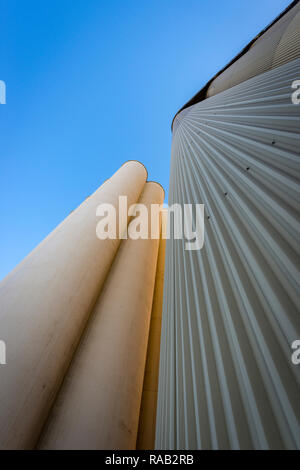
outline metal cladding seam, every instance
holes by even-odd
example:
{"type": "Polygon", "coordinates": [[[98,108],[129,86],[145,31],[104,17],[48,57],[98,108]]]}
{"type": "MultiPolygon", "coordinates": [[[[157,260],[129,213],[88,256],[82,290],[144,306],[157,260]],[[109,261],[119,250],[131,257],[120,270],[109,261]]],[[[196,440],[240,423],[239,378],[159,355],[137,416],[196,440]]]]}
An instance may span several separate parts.
{"type": "Polygon", "coordinates": [[[292,82],[300,77],[300,58],[248,80],[192,106],[186,110],[173,135],[169,204],[201,203],[205,204],[205,241],[201,251],[184,251],[185,240],[167,240],[166,263],[156,435],[156,449],[261,449],[300,448],[300,369],[291,362],[291,342],[300,338],[299,239],[299,193],[300,105],[291,104],[292,82]]]}

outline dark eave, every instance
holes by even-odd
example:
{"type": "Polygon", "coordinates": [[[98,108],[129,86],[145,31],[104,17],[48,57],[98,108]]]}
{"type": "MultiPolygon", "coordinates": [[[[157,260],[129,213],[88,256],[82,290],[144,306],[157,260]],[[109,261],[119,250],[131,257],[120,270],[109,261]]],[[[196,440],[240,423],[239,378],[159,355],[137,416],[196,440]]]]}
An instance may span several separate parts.
{"type": "Polygon", "coordinates": [[[176,117],[181,111],[205,99],[206,99],[207,91],[209,87],[213,80],[221,74],[248,51],[256,40],[260,37],[268,30],[278,21],[292,8],[299,2],[299,0],[295,0],[279,15],[266,27],[249,42],[230,62],[215,75],[210,79],[202,89],[198,92],[181,108],[179,110],[175,115],[172,121],[171,128],[173,132],[173,124],[176,117]]]}

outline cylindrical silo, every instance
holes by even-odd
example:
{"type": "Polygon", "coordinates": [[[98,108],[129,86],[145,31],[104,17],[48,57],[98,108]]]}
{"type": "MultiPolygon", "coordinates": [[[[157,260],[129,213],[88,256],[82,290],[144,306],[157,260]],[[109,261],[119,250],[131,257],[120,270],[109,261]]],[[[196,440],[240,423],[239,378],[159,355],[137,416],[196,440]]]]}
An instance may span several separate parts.
{"type": "Polygon", "coordinates": [[[172,237],[167,241],[165,282],[156,439],[156,449],[300,449],[300,368],[292,362],[292,343],[300,337],[300,303],[299,262],[300,212],[299,107],[291,99],[292,82],[300,75],[300,58],[249,79],[191,106],[178,115],[173,134],[169,204],[205,204],[205,240],[202,250],[189,251],[185,249],[185,240],[177,240],[172,237]]]}
{"type": "Polygon", "coordinates": [[[158,386],[159,364],[160,351],[161,329],[162,318],[163,296],[165,257],[166,239],[161,238],[160,242],[156,273],[155,287],[154,292],[152,309],[146,362],[140,413],[139,420],[139,424],[136,449],[150,450],[154,449],[155,443],[155,432],[156,420],[157,400],[158,386]]]}
{"type": "MultiPolygon", "coordinates": [[[[39,448],[49,449],[135,449],[145,365],[159,242],[159,239],[134,239],[123,240],[83,336],[67,374],[39,443],[39,448]]],[[[150,204],[162,204],[164,195],[162,187],[156,183],[148,182],[145,187],[139,202],[150,208],[150,204]]]]}
{"type": "MultiPolygon", "coordinates": [[[[119,245],[119,239],[99,240],[96,235],[96,208],[101,203],[108,203],[114,206],[118,215],[118,195],[127,195],[129,204],[137,202],[145,184],[147,173],[143,165],[133,160],[125,164],[92,195],[88,198],[73,212],[31,253],[0,283],[0,325],[1,339],[6,342],[7,354],[7,365],[1,368],[0,393],[0,448],[21,449],[34,447],[52,403],[82,332],[119,245]]],[[[123,219],[121,230],[126,228],[127,220],[123,219]]]]}

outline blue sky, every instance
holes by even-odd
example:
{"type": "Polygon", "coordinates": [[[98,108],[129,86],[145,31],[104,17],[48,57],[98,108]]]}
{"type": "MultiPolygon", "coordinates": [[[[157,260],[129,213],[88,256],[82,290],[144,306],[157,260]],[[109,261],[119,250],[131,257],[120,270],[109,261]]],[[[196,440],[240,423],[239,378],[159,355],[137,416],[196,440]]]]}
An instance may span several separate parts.
{"type": "Polygon", "coordinates": [[[0,0],[0,79],[7,83],[7,105],[0,105],[0,210],[1,216],[0,279],[28,254],[46,235],[105,180],[113,174],[127,159],[141,160],[147,167],[150,180],[158,180],[168,191],[171,139],[170,122],[178,109],[188,100],[217,72],[289,4],[289,0],[130,0],[0,0]]]}

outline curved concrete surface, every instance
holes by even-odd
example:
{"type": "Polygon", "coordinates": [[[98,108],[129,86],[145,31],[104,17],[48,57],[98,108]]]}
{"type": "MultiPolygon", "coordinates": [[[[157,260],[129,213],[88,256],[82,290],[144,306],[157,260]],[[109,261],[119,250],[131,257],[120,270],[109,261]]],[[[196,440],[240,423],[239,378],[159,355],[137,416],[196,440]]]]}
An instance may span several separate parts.
{"type": "MultiPolygon", "coordinates": [[[[133,240],[129,238],[122,242],[73,361],[65,379],[39,444],[39,448],[46,449],[135,449],[149,330],[159,243],[158,239],[141,239],[133,240]]],[[[148,206],[152,203],[161,204],[163,200],[163,190],[159,185],[147,182],[139,202],[148,206]]]]}
{"type": "MultiPolygon", "coordinates": [[[[99,240],[96,236],[96,207],[101,203],[110,203],[118,208],[118,195],[128,195],[128,204],[135,203],[138,199],[146,181],[146,172],[142,164],[135,162],[127,162],[92,195],[88,198],[73,212],[13,271],[0,283],[0,325],[1,339],[5,341],[7,349],[7,365],[1,368],[0,393],[0,449],[29,449],[35,445],[49,410],[98,295],[119,245],[120,240],[99,240]]],[[[128,221],[123,219],[124,230],[128,221]]]]}

